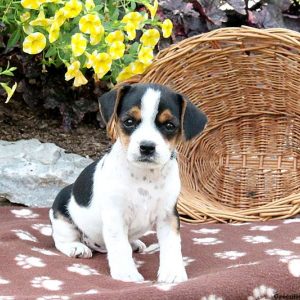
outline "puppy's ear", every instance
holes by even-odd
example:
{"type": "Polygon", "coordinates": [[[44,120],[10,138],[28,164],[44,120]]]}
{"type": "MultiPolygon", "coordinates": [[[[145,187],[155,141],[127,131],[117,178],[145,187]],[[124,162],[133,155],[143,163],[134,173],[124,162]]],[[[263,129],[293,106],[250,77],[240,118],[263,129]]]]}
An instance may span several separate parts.
{"type": "Polygon", "coordinates": [[[115,115],[121,99],[130,88],[130,85],[124,85],[120,87],[112,90],[106,93],[100,97],[98,101],[99,103],[100,112],[104,121],[107,125],[111,122],[115,115]]]}
{"type": "Polygon", "coordinates": [[[203,131],[207,122],[207,118],[205,114],[193,104],[186,98],[181,95],[178,95],[180,96],[182,105],[181,122],[182,133],[184,140],[188,141],[195,137],[203,131]]]}
{"type": "Polygon", "coordinates": [[[101,96],[98,101],[101,115],[106,125],[107,132],[109,137],[114,140],[116,139],[117,133],[115,127],[117,112],[117,110],[121,101],[125,94],[129,91],[130,87],[130,85],[124,85],[120,87],[119,87],[108,92],[101,96]]]}

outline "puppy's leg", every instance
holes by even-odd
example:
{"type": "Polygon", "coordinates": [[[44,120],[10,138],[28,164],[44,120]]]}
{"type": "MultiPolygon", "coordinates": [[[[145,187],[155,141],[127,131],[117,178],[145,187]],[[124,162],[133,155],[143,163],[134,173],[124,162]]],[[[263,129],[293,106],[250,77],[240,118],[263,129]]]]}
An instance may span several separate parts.
{"type": "Polygon", "coordinates": [[[157,227],[157,234],[160,247],[160,265],[158,273],[158,282],[171,283],[177,283],[182,282],[187,280],[187,276],[183,262],[181,250],[181,240],[179,232],[179,221],[178,216],[174,214],[158,220],[157,227]]]}
{"type": "Polygon", "coordinates": [[[92,257],[92,251],[87,246],[80,242],[80,233],[72,223],[66,217],[62,216],[55,217],[51,208],[49,214],[50,219],[52,224],[52,235],[57,249],[66,255],[70,257],[83,258],[88,258],[92,257]]]}
{"type": "Polygon", "coordinates": [[[115,212],[110,213],[106,212],[105,216],[103,218],[103,235],[106,247],[108,254],[108,259],[110,270],[111,275],[113,279],[129,282],[136,282],[143,281],[143,277],[138,271],[132,256],[132,249],[128,239],[128,229],[123,221],[122,215],[115,212]]]}

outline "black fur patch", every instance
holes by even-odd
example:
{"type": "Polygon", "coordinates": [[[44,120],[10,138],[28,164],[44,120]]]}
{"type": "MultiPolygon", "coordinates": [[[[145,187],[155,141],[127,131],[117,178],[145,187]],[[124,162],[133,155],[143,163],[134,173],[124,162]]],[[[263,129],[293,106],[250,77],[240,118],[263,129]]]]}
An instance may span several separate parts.
{"type": "Polygon", "coordinates": [[[180,221],[179,214],[177,208],[177,204],[175,204],[174,209],[174,214],[177,219],[177,230],[179,233],[180,227],[180,221]]]}
{"type": "Polygon", "coordinates": [[[78,205],[85,207],[89,206],[91,200],[93,189],[94,175],[96,167],[99,161],[100,160],[97,160],[85,168],[80,174],[73,185],[72,193],[78,205]]]}
{"type": "Polygon", "coordinates": [[[69,219],[70,219],[70,216],[67,207],[70,200],[71,195],[73,186],[73,184],[71,184],[62,189],[58,194],[55,199],[52,206],[54,219],[55,218],[57,218],[59,214],[69,219]]]}

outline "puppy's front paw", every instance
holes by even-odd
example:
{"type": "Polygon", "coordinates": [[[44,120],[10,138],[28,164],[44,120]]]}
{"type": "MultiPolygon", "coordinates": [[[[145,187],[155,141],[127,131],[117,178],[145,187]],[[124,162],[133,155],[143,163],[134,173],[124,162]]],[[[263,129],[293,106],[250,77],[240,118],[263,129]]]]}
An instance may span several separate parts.
{"type": "Polygon", "coordinates": [[[62,252],[63,253],[70,257],[79,258],[90,258],[92,257],[92,253],[91,249],[87,247],[87,246],[80,242],[73,242],[69,243],[56,243],[56,248],[62,252]]]}
{"type": "Polygon", "coordinates": [[[172,266],[160,268],[158,272],[158,282],[161,283],[178,283],[182,282],[187,281],[188,278],[184,267],[183,266],[183,265],[179,267],[174,262],[174,265],[172,266]]]}
{"type": "Polygon", "coordinates": [[[144,279],[142,275],[136,270],[130,270],[132,271],[118,269],[120,270],[111,271],[111,275],[113,279],[128,282],[139,282],[144,281],[144,279]]]}
{"type": "Polygon", "coordinates": [[[131,246],[133,251],[136,252],[141,253],[146,249],[146,245],[140,240],[136,240],[132,242],[131,241],[131,246]]]}

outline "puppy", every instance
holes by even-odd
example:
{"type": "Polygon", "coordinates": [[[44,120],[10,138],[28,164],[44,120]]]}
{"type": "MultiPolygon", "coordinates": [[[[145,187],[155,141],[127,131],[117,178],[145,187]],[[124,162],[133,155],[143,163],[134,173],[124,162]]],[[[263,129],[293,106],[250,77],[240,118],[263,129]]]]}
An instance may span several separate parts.
{"type": "Polygon", "coordinates": [[[116,126],[117,139],[110,152],[84,169],[75,182],[61,190],[57,196],[49,213],[53,231],[53,238],[57,249],[69,257],[91,258],[93,249],[107,254],[111,276],[117,280],[138,282],[143,280],[143,276],[138,272],[132,256],[132,251],[144,251],[145,245],[138,239],[155,226],[160,247],[160,264],[158,274],[158,282],[173,283],[188,280],[183,262],[181,250],[181,241],[179,231],[179,219],[176,207],[177,198],[180,192],[180,180],[175,148],[180,140],[190,140],[203,130],[207,121],[206,116],[190,102],[177,93],[163,86],[156,84],[137,84],[133,85],[125,85],[102,96],[99,100],[100,110],[107,127],[116,126]]]}

